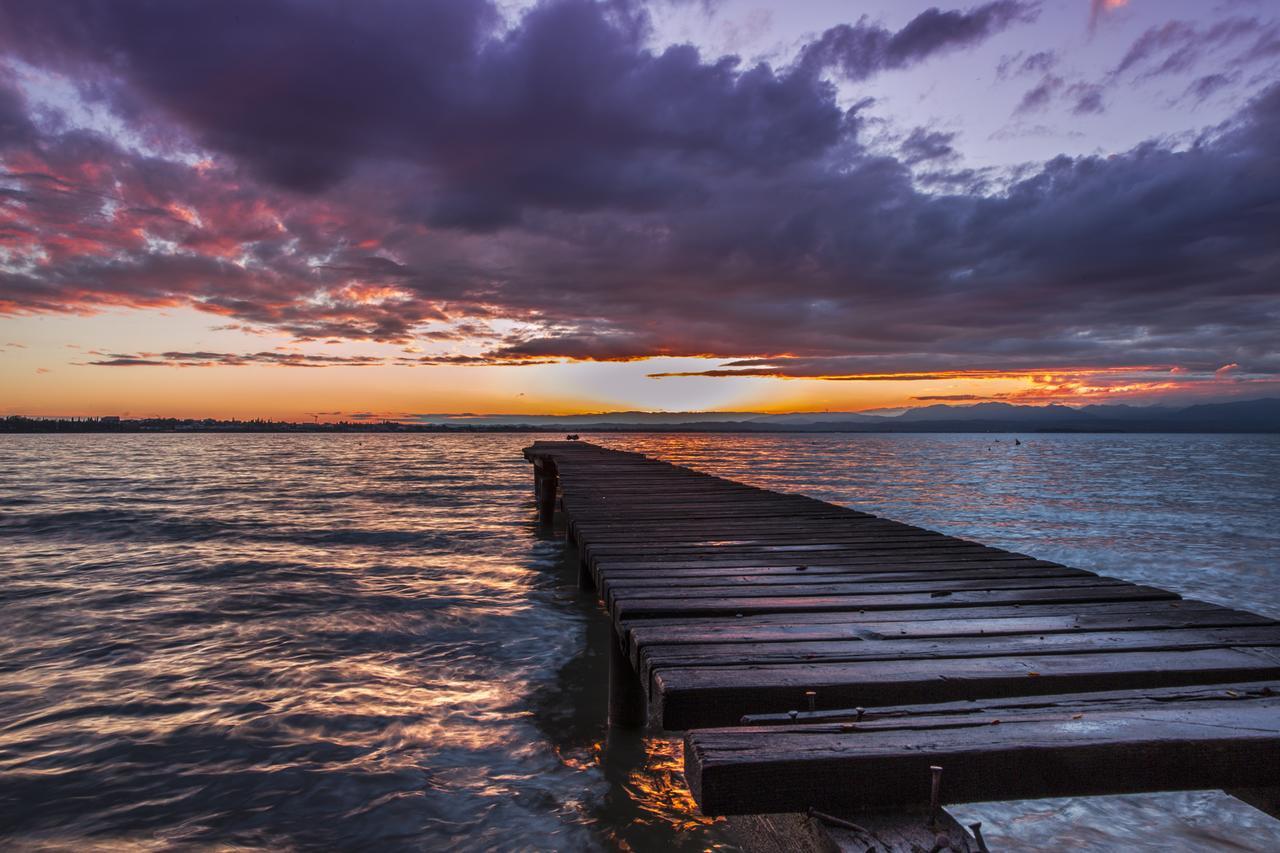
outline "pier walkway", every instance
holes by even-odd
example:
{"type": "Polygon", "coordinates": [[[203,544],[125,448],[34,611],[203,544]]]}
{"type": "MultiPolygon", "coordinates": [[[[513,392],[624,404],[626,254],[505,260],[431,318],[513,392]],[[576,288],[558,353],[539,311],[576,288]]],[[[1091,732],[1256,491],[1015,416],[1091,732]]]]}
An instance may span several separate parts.
{"type": "MultiPolygon", "coordinates": [[[[549,523],[558,505],[581,556],[581,585],[596,590],[615,627],[610,676],[610,712],[613,723],[686,731],[686,777],[704,814],[730,815],[915,809],[927,806],[932,831],[941,803],[1181,789],[1224,789],[1275,815],[1280,791],[1280,625],[1276,621],[799,496],[756,488],[646,457],[578,442],[538,442],[529,448],[541,516],[549,523]]],[[[870,833],[862,823],[827,817],[839,833],[870,833]]]]}

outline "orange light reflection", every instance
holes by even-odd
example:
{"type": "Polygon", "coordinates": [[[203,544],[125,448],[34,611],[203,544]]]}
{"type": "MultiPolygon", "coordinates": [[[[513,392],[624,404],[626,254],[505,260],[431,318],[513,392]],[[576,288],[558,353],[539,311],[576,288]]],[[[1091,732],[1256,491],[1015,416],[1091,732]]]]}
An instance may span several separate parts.
{"type": "Polygon", "coordinates": [[[645,756],[643,764],[630,772],[624,786],[642,812],[681,831],[723,822],[723,818],[711,818],[701,814],[683,776],[683,741],[677,738],[645,737],[644,742],[645,756]]]}

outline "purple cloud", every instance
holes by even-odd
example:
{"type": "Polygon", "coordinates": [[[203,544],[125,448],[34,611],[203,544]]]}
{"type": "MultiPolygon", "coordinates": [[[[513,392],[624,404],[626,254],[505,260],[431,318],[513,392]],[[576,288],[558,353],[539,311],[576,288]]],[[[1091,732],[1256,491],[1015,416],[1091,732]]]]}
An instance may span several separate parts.
{"type": "Polygon", "coordinates": [[[1280,52],[1280,25],[1254,18],[1232,17],[1221,20],[1208,27],[1201,27],[1191,22],[1174,19],[1148,29],[1135,40],[1111,74],[1112,78],[1144,68],[1143,77],[1155,77],[1192,71],[1209,52],[1243,41],[1249,43],[1249,48],[1232,60],[1233,64],[1243,64],[1268,58],[1280,52]],[[1274,53],[1268,48],[1272,45],[1277,47],[1274,53]]]}
{"type": "Polygon", "coordinates": [[[1037,85],[1025,93],[1014,111],[1015,115],[1022,115],[1043,110],[1048,106],[1057,92],[1064,86],[1063,78],[1053,75],[1045,75],[1037,85]]]}
{"type": "Polygon", "coordinates": [[[828,29],[815,41],[804,46],[797,65],[813,73],[834,69],[846,80],[859,81],[887,70],[910,67],[936,55],[974,45],[1015,24],[1029,22],[1038,16],[1037,4],[1012,0],[995,0],[966,11],[928,9],[911,20],[900,30],[894,32],[863,17],[855,25],[844,24],[828,29]]]}

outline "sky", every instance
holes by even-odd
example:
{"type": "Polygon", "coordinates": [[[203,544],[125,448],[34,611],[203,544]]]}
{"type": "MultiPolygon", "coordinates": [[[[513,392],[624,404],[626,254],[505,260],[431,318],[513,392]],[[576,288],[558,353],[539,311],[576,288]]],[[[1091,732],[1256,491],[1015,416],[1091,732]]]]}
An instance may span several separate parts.
{"type": "Polygon", "coordinates": [[[1176,404],[1280,395],[1280,4],[1272,0],[1009,0],[940,6],[908,0],[543,0],[186,1],[0,0],[0,414],[415,420],[445,413],[575,413],[610,411],[855,411],[956,402],[1176,404]]]}

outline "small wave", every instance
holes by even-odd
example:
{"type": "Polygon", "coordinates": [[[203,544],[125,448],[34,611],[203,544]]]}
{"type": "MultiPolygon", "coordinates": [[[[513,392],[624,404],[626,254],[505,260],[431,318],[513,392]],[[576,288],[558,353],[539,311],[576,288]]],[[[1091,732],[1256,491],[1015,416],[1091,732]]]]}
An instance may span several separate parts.
{"type": "Polygon", "coordinates": [[[71,537],[80,540],[112,541],[129,539],[146,538],[185,542],[197,542],[241,532],[242,523],[230,523],[218,519],[110,508],[56,512],[14,514],[0,521],[0,536],[71,537]]]}

